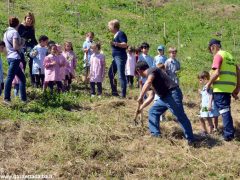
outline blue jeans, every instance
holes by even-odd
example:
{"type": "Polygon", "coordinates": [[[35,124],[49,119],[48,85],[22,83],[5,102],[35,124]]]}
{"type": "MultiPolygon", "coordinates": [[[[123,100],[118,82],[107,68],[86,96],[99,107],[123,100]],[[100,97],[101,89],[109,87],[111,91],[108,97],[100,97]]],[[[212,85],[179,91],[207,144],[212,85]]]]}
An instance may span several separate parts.
{"type": "Polygon", "coordinates": [[[213,94],[214,102],[219,112],[222,116],[223,126],[223,135],[224,139],[226,139],[230,140],[234,138],[234,135],[235,131],[233,125],[233,120],[231,114],[231,106],[230,108],[231,100],[231,94],[229,93],[215,93],[213,94]]]}
{"type": "Polygon", "coordinates": [[[128,58],[123,58],[118,56],[113,58],[115,59],[113,60],[111,65],[109,69],[108,75],[110,80],[111,90],[112,88],[112,94],[118,94],[116,85],[115,85],[114,81],[114,77],[117,72],[119,77],[121,88],[121,95],[122,97],[126,97],[127,82],[125,74],[125,67],[127,59],[128,58]]]}
{"type": "Polygon", "coordinates": [[[12,58],[8,59],[9,68],[8,69],[8,73],[5,85],[4,95],[4,99],[9,101],[11,100],[10,95],[11,97],[11,92],[12,82],[15,76],[16,74],[20,80],[19,87],[21,100],[24,101],[28,100],[27,99],[26,94],[26,79],[24,74],[19,66],[20,62],[20,60],[18,59],[10,59],[12,58]]]}
{"type": "Polygon", "coordinates": [[[150,131],[153,136],[159,136],[160,134],[160,116],[168,109],[175,115],[180,125],[184,132],[185,138],[190,141],[194,140],[194,138],[190,121],[186,115],[184,111],[183,104],[182,102],[183,96],[181,91],[179,87],[174,89],[169,91],[169,92],[166,97],[162,98],[160,98],[154,102],[153,106],[150,108],[149,113],[149,127],[150,131]]]}

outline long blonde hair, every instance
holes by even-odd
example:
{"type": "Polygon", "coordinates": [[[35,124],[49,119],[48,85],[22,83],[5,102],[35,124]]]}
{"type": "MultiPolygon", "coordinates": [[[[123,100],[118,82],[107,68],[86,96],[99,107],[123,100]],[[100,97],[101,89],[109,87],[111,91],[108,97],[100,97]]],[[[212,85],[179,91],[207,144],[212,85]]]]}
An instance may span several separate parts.
{"type": "Polygon", "coordinates": [[[33,13],[32,12],[29,12],[25,15],[22,25],[23,23],[26,27],[26,18],[29,17],[32,19],[32,24],[31,24],[34,29],[35,25],[35,17],[33,13]]]}

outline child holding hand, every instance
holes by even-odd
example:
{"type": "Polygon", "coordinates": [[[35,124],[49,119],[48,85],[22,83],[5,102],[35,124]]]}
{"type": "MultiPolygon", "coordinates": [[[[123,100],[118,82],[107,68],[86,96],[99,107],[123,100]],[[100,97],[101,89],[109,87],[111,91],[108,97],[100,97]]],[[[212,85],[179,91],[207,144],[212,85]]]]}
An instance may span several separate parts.
{"type": "Polygon", "coordinates": [[[218,129],[218,119],[219,113],[213,101],[213,93],[212,89],[207,90],[205,86],[208,82],[210,77],[210,75],[208,72],[204,71],[198,75],[198,78],[201,85],[203,85],[203,87],[201,91],[200,90],[201,98],[201,102],[200,119],[202,131],[202,135],[205,136],[209,133],[210,135],[213,131],[217,131],[218,129]],[[208,123],[208,131],[205,122],[206,120],[208,123]],[[212,121],[213,119],[214,121],[214,122],[212,121]]]}

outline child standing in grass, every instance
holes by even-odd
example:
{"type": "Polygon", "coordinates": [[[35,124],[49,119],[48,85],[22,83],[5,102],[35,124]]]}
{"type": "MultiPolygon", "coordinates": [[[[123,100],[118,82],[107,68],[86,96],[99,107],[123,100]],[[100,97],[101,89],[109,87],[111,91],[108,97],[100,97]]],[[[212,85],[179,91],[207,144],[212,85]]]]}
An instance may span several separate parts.
{"type": "Polygon", "coordinates": [[[163,45],[159,45],[161,46],[158,46],[157,51],[158,49],[158,55],[154,58],[156,66],[160,68],[161,69],[165,67],[165,65],[164,65],[167,59],[167,58],[164,54],[165,47],[163,45]]]}
{"type": "Polygon", "coordinates": [[[104,79],[105,75],[105,70],[106,66],[105,61],[105,57],[104,55],[100,53],[101,47],[100,43],[92,43],[91,45],[91,49],[93,53],[90,59],[91,66],[90,67],[90,72],[89,77],[90,81],[91,93],[91,97],[94,97],[96,93],[95,90],[95,85],[97,84],[98,93],[98,97],[101,98],[102,92],[102,83],[104,79]]]}
{"type": "Polygon", "coordinates": [[[170,47],[169,50],[169,54],[170,58],[166,60],[165,64],[165,68],[168,75],[173,81],[179,85],[179,81],[178,74],[180,71],[180,63],[177,59],[176,57],[177,55],[177,49],[173,47],[170,47]]]}
{"type": "Polygon", "coordinates": [[[201,95],[201,100],[202,98],[201,104],[200,119],[202,131],[202,135],[206,136],[209,132],[210,135],[213,131],[218,131],[218,119],[219,113],[214,103],[213,98],[213,93],[212,89],[207,90],[205,86],[208,82],[210,78],[210,74],[208,72],[204,71],[198,75],[198,77],[200,84],[204,86],[200,93],[201,95]],[[209,130],[207,130],[206,126],[205,121],[207,121],[209,130]],[[214,120],[214,124],[212,120],[212,118],[214,120]]]}
{"type": "Polygon", "coordinates": [[[65,58],[67,63],[66,68],[66,73],[64,83],[66,90],[70,90],[70,86],[72,82],[72,80],[75,76],[75,72],[77,65],[77,61],[75,53],[73,51],[73,47],[71,42],[65,42],[64,46],[64,50],[63,50],[62,54],[65,58]]]}
{"type": "Polygon", "coordinates": [[[94,37],[94,33],[92,32],[88,32],[86,35],[86,39],[84,43],[83,43],[84,59],[84,71],[85,69],[84,76],[84,82],[87,82],[88,81],[87,78],[89,76],[90,66],[90,58],[93,53],[94,52],[92,52],[90,47],[93,42],[94,37]]]}
{"type": "Polygon", "coordinates": [[[32,74],[34,79],[34,86],[38,88],[40,87],[42,88],[44,81],[44,68],[43,63],[44,59],[46,56],[48,52],[47,46],[48,42],[48,37],[44,35],[43,35],[39,37],[39,44],[34,47],[30,53],[30,57],[33,58],[32,70],[32,74]]]}
{"type": "MultiPolygon", "coordinates": [[[[2,91],[4,88],[4,81],[3,66],[1,56],[0,57],[0,95],[1,97],[2,91]]],[[[0,41],[0,54],[4,53],[5,51],[5,45],[4,41],[0,41]]]]}
{"type": "Polygon", "coordinates": [[[127,80],[129,87],[133,87],[134,80],[135,70],[136,62],[135,49],[133,47],[129,46],[127,50],[127,56],[128,56],[126,64],[125,72],[127,79],[127,80]]]}
{"type": "MultiPolygon", "coordinates": [[[[139,57],[139,61],[143,61],[147,62],[148,65],[151,69],[151,67],[155,67],[155,63],[153,58],[149,55],[148,56],[149,49],[150,47],[148,43],[145,42],[141,44],[141,53],[139,57]]],[[[142,89],[142,88],[145,83],[147,78],[145,78],[141,77],[140,80],[140,89],[142,89]]]]}
{"type": "Polygon", "coordinates": [[[65,65],[62,62],[61,64],[61,59],[59,58],[57,46],[56,44],[51,44],[49,47],[49,55],[45,57],[43,65],[44,65],[45,69],[45,76],[44,87],[44,91],[46,91],[47,87],[49,87],[52,93],[54,86],[54,84],[57,84],[57,91],[60,92],[62,91],[62,80],[60,74],[60,67],[65,65]]]}

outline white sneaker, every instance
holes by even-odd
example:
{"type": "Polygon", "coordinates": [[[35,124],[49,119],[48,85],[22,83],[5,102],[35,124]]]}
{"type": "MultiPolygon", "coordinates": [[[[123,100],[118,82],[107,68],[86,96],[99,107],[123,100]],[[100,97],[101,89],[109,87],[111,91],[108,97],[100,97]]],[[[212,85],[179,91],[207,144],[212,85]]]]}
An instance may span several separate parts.
{"type": "Polygon", "coordinates": [[[103,97],[100,95],[98,95],[98,98],[101,99],[103,97]]]}
{"type": "Polygon", "coordinates": [[[91,97],[92,98],[94,98],[96,96],[92,94],[91,97]]]}

